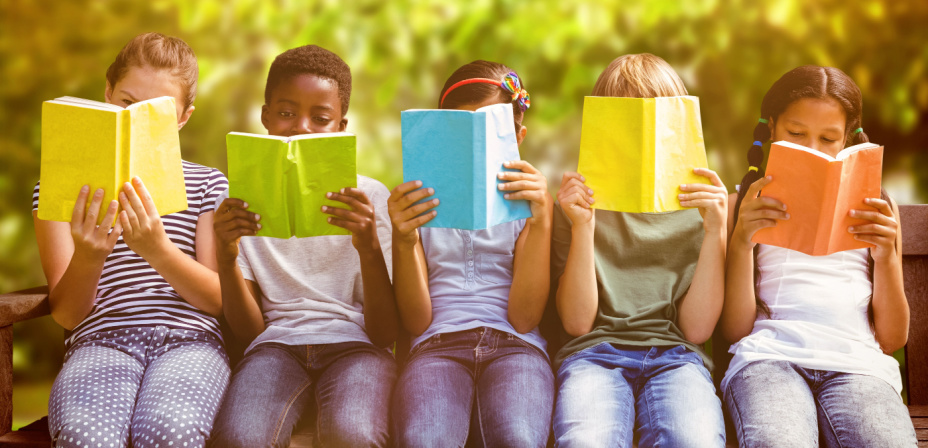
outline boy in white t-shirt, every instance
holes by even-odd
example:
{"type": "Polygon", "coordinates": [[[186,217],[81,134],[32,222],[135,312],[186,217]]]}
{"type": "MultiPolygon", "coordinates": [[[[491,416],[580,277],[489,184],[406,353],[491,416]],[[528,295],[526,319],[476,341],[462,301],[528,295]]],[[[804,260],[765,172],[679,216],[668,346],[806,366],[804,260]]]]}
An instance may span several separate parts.
{"type": "MultiPolygon", "coordinates": [[[[329,199],[345,203],[351,210],[323,206],[331,224],[347,229],[353,234],[287,239],[253,237],[260,227],[260,210],[251,211],[243,200],[223,197],[216,213],[215,228],[224,314],[237,338],[250,343],[242,361],[237,366],[214,427],[212,445],[226,447],[287,446],[294,427],[311,402],[317,403],[317,437],[324,446],[388,446],[388,409],[396,374],[396,364],[386,347],[395,342],[397,318],[390,277],[391,229],[385,202],[390,193],[381,182],[358,175],[358,188],[348,188],[326,194],[329,199]]],[[[286,51],[276,58],[269,70],[261,121],[272,136],[344,131],[351,87],[350,69],[340,57],[320,47],[309,45],[286,51]]]]}

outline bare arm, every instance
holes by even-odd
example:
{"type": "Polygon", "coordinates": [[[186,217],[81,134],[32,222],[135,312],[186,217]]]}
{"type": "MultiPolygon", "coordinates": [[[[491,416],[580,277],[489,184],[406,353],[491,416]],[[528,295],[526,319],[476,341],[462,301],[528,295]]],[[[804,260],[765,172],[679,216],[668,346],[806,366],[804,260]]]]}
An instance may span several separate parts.
{"type": "Polygon", "coordinates": [[[908,303],[905,295],[902,270],[902,240],[901,229],[897,220],[899,213],[898,208],[894,202],[888,203],[881,199],[872,198],[865,200],[868,205],[875,207],[878,211],[860,210],[852,210],[849,215],[870,221],[870,223],[854,226],[848,230],[858,239],[875,245],[870,251],[874,261],[872,306],[876,339],[884,353],[891,354],[906,344],[907,340],[910,320],[908,303]]]}
{"type": "Polygon", "coordinates": [[[245,280],[236,260],[239,254],[238,242],[242,236],[253,236],[260,228],[260,216],[247,211],[247,204],[240,199],[226,198],[216,211],[213,227],[215,238],[215,259],[218,265],[218,275],[222,297],[222,312],[237,338],[244,343],[250,343],[266,329],[259,301],[261,296],[260,289],[255,282],[245,280]]]}
{"type": "Polygon", "coordinates": [[[432,188],[421,188],[421,181],[410,181],[396,187],[391,193],[387,204],[393,227],[392,249],[393,253],[393,286],[399,315],[407,331],[414,336],[422,335],[431,324],[432,316],[431,300],[428,285],[428,272],[424,252],[418,231],[419,227],[436,217],[436,212],[431,209],[438,205],[438,198],[418,204],[415,203],[434,194],[432,188]]]}
{"type": "MultiPolygon", "coordinates": [[[[785,204],[772,198],[759,196],[760,190],[771,182],[772,178],[768,176],[753,183],[749,188],[742,202],[737,224],[732,228],[727,260],[725,283],[725,299],[720,321],[722,335],[728,341],[734,343],[752,332],[757,313],[754,285],[754,268],[753,249],[755,244],[750,240],[759,229],[776,226],[778,220],[789,219],[785,204]]],[[[735,195],[732,195],[729,216],[734,217],[735,195]]]]}
{"type": "Polygon", "coordinates": [[[537,327],[542,318],[548,297],[550,285],[550,263],[553,202],[547,190],[547,181],[541,173],[526,161],[506,162],[506,168],[519,169],[523,172],[503,171],[497,177],[508,182],[499,184],[501,190],[513,192],[505,195],[508,200],[529,200],[531,205],[532,218],[528,219],[516,242],[513,272],[513,281],[510,289],[508,305],[508,319],[518,333],[526,333],[537,327]]]}
{"type": "MultiPolygon", "coordinates": [[[[89,315],[94,305],[98,286],[106,258],[112,251],[121,232],[121,227],[118,221],[110,233],[110,225],[97,226],[97,217],[100,211],[103,195],[103,189],[97,190],[93,196],[89,210],[85,210],[90,187],[84,186],[79,193],[72,216],[71,224],[41,220],[33,213],[37,241],[42,265],[49,287],[49,302],[53,319],[66,329],[71,330],[89,315]]],[[[111,201],[102,223],[113,223],[116,216],[117,202],[111,201]]]]}
{"type": "MultiPolygon", "coordinates": [[[[168,238],[151,196],[140,179],[136,177],[133,182],[124,184],[123,190],[118,196],[123,209],[119,216],[119,220],[124,230],[123,239],[130,249],[145,259],[172,287],[188,303],[213,316],[219,316],[222,311],[221,294],[218,275],[214,269],[216,265],[213,255],[203,252],[204,260],[194,259],[186,255],[168,238]]],[[[198,218],[196,237],[196,244],[211,248],[214,244],[211,229],[212,213],[207,213],[198,218]]]]}
{"type": "Polygon", "coordinates": [[[680,204],[685,207],[698,207],[703,219],[705,233],[692,282],[680,305],[678,323],[685,338],[695,344],[702,344],[711,337],[722,310],[724,299],[725,260],[726,256],[727,238],[728,193],[717,174],[709,169],[697,168],[694,172],[709,179],[713,185],[697,184],[681,185],[681,191],[688,192],[679,195],[680,204]]]}
{"type": "Polygon", "coordinates": [[[571,222],[571,241],[563,274],[561,275],[556,293],[556,306],[565,331],[574,338],[589,333],[593,328],[598,308],[598,293],[595,268],[594,244],[595,215],[592,208],[594,192],[584,184],[585,178],[578,173],[568,172],[563,175],[562,182],[557,195],[559,204],[571,222]]]}
{"type": "Polygon", "coordinates": [[[357,188],[346,188],[337,193],[328,193],[327,198],[348,204],[351,210],[325,206],[321,210],[331,215],[328,219],[329,223],[349,230],[352,234],[352,243],[359,254],[363,288],[364,304],[363,308],[366,330],[375,346],[384,347],[394,343],[398,332],[397,309],[393,289],[377,233],[374,207],[365,193],[357,188]]]}

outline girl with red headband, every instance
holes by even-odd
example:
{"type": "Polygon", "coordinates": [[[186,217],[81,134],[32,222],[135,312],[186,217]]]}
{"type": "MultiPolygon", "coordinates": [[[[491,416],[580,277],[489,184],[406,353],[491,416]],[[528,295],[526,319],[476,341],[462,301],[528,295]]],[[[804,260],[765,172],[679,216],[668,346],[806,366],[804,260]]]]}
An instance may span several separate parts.
{"type": "MultiPolygon", "coordinates": [[[[387,203],[393,226],[393,280],[398,309],[404,326],[415,337],[408,362],[398,381],[393,398],[394,436],[399,447],[463,446],[469,438],[483,446],[545,446],[548,438],[554,394],[554,378],[538,327],[549,293],[549,261],[553,202],[544,176],[527,161],[508,161],[505,166],[516,171],[499,172],[506,199],[530,201],[532,217],[480,230],[418,228],[436,216],[437,199],[423,201],[435,192],[414,180],[395,187],[387,203]]],[[[477,60],[456,70],[446,82],[440,97],[439,108],[469,110],[500,103],[512,103],[518,144],[524,140],[528,129],[521,122],[531,103],[518,74],[502,64],[477,60]]]]}

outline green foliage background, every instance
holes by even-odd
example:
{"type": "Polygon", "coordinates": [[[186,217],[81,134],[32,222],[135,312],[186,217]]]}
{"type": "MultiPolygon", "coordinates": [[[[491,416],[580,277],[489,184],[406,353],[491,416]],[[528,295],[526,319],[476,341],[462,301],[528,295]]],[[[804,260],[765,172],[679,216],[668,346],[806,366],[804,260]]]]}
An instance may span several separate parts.
{"type": "MultiPolygon", "coordinates": [[[[104,72],[119,50],[135,34],[153,30],[185,39],[197,53],[201,71],[196,113],[180,134],[185,159],[226,170],[224,135],[230,131],[265,132],[258,121],[266,72],[275,55],[286,49],[314,42],[341,55],[353,69],[354,83],[348,130],[359,135],[359,170],[393,188],[401,179],[399,110],[436,107],[441,84],[455,68],[476,58],[502,62],[518,70],[533,98],[525,120],[530,132],[522,148],[523,156],[546,173],[553,191],[563,171],[576,167],[583,96],[589,93],[599,73],[613,58],[627,53],[650,52],[665,58],[680,73],[691,93],[700,97],[710,163],[732,190],[746,168],[745,156],[762,97],[773,81],[790,69],[803,64],[831,65],[842,69],[859,83],[864,95],[864,127],[873,141],[886,145],[885,186],[902,202],[926,202],[928,190],[928,2],[921,0],[878,1],[724,0],[655,1],[637,0],[508,1],[502,0],[351,1],[153,0],[147,2],[71,0],[67,2],[0,0],[0,293],[45,284],[34,239],[30,209],[32,188],[39,177],[40,102],[65,95],[103,100],[104,72]]],[[[17,350],[17,377],[53,377],[60,355],[60,330],[49,319],[21,328],[17,350]]]]}

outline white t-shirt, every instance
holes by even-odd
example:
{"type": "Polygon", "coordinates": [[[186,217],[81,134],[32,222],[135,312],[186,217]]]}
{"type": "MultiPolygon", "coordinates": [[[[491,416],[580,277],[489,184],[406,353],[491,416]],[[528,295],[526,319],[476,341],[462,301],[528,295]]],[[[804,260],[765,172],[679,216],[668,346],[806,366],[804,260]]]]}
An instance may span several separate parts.
{"type": "Polygon", "coordinates": [[[873,288],[869,275],[869,253],[867,249],[849,250],[825,256],[812,256],[779,247],[760,245],[757,258],[759,273],[758,296],[770,309],[770,318],[758,314],[752,333],[733,345],[728,351],[734,355],[722,383],[723,391],[731,378],[749,363],[764,360],[782,360],[809,369],[871,375],[883,379],[901,393],[902,387],[898,363],[893,357],[882,353],[869,322],[868,313],[873,288]]]}
{"type": "MultiPolygon", "coordinates": [[[[256,282],[261,290],[260,301],[266,328],[246,349],[246,354],[258,344],[272,342],[294,345],[326,344],[357,341],[371,343],[366,331],[363,310],[363,291],[359,256],[351,241],[352,235],[330,235],[305,238],[282,239],[266,237],[243,237],[240,241],[237,261],[245,279],[256,282]]],[[[379,181],[358,175],[358,186],[369,198],[374,207],[377,233],[388,271],[392,278],[392,257],[391,246],[392,228],[387,209],[388,189],[379,181]]],[[[216,207],[227,197],[227,193],[218,199],[216,207]]]]}

